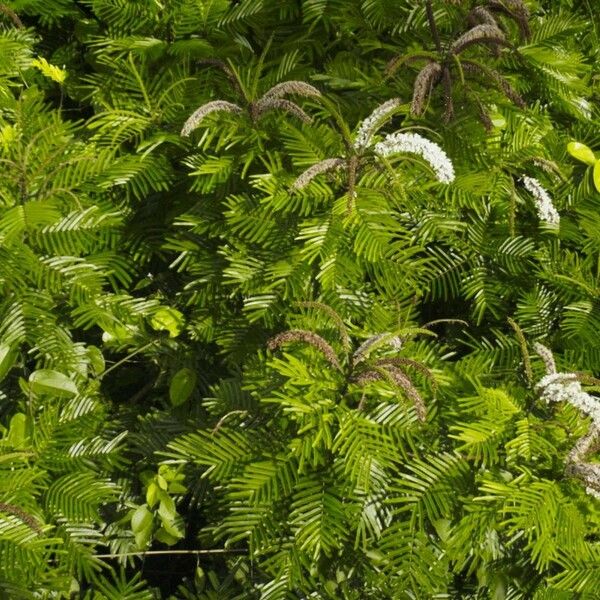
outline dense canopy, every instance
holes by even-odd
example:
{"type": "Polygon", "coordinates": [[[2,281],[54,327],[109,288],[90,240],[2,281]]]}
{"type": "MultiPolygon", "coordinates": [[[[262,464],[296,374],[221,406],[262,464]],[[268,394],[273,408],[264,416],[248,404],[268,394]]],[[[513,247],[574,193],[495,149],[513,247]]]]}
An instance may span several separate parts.
{"type": "Polygon", "coordinates": [[[459,599],[554,600],[597,598],[600,581],[600,330],[600,20],[591,0],[3,0],[0,5],[0,598],[115,600],[459,599]]]}

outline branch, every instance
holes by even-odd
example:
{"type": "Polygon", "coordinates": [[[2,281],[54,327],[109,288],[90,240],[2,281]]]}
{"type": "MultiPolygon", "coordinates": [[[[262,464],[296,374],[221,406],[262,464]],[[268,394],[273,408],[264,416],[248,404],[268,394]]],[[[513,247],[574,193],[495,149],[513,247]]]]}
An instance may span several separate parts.
{"type": "Polygon", "coordinates": [[[222,554],[243,554],[247,551],[239,549],[215,549],[211,550],[166,550],[146,551],[130,552],[111,554],[99,554],[93,555],[97,558],[109,558],[107,559],[131,556],[135,556],[162,555],[199,555],[222,554]]]}

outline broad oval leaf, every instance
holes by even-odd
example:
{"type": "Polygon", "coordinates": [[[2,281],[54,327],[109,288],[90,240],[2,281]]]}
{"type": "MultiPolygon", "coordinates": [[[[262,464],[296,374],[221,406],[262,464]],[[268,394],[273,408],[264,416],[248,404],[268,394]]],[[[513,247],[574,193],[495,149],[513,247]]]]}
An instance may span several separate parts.
{"type": "Polygon", "coordinates": [[[169,389],[169,395],[172,406],[179,406],[187,401],[195,389],[197,378],[196,372],[191,369],[183,367],[172,378],[169,389]]]}
{"type": "Polygon", "coordinates": [[[165,494],[160,496],[161,498],[160,505],[159,503],[158,513],[162,520],[172,521],[178,516],[177,513],[175,504],[172,498],[165,494]]]}
{"type": "Polygon", "coordinates": [[[94,371],[97,376],[103,373],[105,369],[105,362],[104,357],[100,349],[96,346],[90,345],[87,349],[88,358],[92,367],[94,371]]]}
{"type": "Polygon", "coordinates": [[[140,505],[135,511],[132,516],[131,521],[131,528],[134,534],[142,532],[150,528],[152,524],[153,520],[153,516],[152,512],[148,509],[146,505],[140,505]]]}
{"type": "Polygon", "coordinates": [[[102,335],[102,341],[105,343],[117,342],[118,343],[123,343],[129,340],[138,332],[139,328],[134,325],[125,325],[115,324],[109,328],[104,328],[104,331],[102,335]]]}
{"type": "Polygon", "coordinates": [[[185,529],[183,519],[179,517],[173,520],[162,519],[162,528],[164,528],[168,534],[176,538],[183,538],[185,534],[185,529]]]}
{"type": "Polygon", "coordinates": [[[180,333],[184,324],[183,314],[176,309],[168,307],[162,307],[153,315],[150,321],[151,326],[156,330],[164,330],[168,331],[170,337],[177,337],[180,333]]]}
{"type": "Polygon", "coordinates": [[[63,397],[68,397],[76,395],[78,391],[76,384],[68,377],[60,372],[48,369],[35,370],[30,376],[29,379],[30,386],[32,391],[37,394],[45,394],[63,397]]]}
{"type": "Polygon", "coordinates": [[[138,549],[143,550],[147,548],[150,542],[152,533],[152,527],[148,527],[148,528],[140,530],[138,533],[134,534],[134,538],[138,549]]]}
{"type": "Polygon", "coordinates": [[[175,544],[179,541],[180,537],[175,537],[168,532],[164,526],[157,531],[155,535],[155,539],[169,546],[171,546],[175,544]]]}
{"type": "Polygon", "coordinates": [[[151,482],[148,487],[146,493],[146,502],[150,508],[154,507],[158,500],[158,487],[156,483],[151,482]]]}
{"type": "Polygon", "coordinates": [[[23,413],[15,413],[12,417],[10,421],[7,438],[11,445],[15,448],[21,448],[25,447],[32,432],[32,425],[31,418],[23,413]]]}
{"type": "Polygon", "coordinates": [[[576,159],[589,165],[595,165],[596,161],[596,158],[593,151],[586,145],[579,142],[570,142],[567,146],[567,151],[576,159]]]}
{"type": "Polygon", "coordinates": [[[7,344],[3,342],[0,346],[0,381],[3,380],[6,375],[13,365],[16,357],[16,351],[7,344]]]}
{"type": "Polygon", "coordinates": [[[594,166],[593,173],[593,179],[595,187],[598,192],[600,192],[600,160],[597,160],[594,166]]]}

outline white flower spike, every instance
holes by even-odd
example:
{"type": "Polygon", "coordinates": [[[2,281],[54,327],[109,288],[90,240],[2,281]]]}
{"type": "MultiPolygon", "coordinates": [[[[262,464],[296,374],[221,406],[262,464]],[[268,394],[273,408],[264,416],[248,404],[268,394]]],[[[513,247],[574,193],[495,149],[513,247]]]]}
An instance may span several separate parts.
{"type": "Polygon", "coordinates": [[[372,137],[382,123],[397,107],[401,105],[401,100],[398,98],[392,98],[374,109],[372,113],[362,121],[355,136],[354,147],[357,151],[367,148],[371,143],[372,137]]]}
{"type": "Polygon", "coordinates": [[[427,161],[435,173],[438,180],[443,183],[450,184],[455,178],[454,168],[450,159],[440,146],[416,133],[395,133],[387,136],[380,142],[375,145],[374,149],[377,154],[384,157],[399,153],[412,153],[420,156],[427,161]]]}
{"type": "Polygon", "coordinates": [[[558,225],[560,221],[560,215],[554,206],[550,196],[537,179],[523,175],[522,178],[523,183],[526,189],[533,195],[538,215],[541,220],[554,225],[558,225]]]}

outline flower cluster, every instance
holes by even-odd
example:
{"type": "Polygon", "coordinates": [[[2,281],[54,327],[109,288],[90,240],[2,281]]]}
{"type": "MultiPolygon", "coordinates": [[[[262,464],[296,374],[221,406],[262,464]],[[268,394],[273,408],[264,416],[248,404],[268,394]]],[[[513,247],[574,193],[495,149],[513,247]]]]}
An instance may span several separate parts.
{"type": "Polygon", "coordinates": [[[354,148],[359,151],[368,147],[371,143],[372,137],[381,124],[401,103],[400,98],[392,98],[379,106],[366,118],[361,123],[356,134],[354,144],[354,148]]]}
{"type": "Polygon", "coordinates": [[[453,165],[451,161],[444,151],[435,143],[415,133],[395,133],[387,136],[380,142],[375,145],[374,149],[377,154],[384,157],[394,154],[401,153],[412,153],[420,156],[427,161],[435,173],[438,180],[443,183],[450,183],[454,180],[455,176],[453,165]]]}
{"type": "Polygon", "coordinates": [[[554,402],[567,402],[592,418],[592,424],[587,434],[578,441],[569,453],[565,471],[568,475],[576,476],[586,483],[586,493],[600,499],[600,464],[586,462],[586,456],[597,449],[600,435],[600,400],[592,396],[583,390],[576,373],[558,373],[552,352],[542,344],[536,343],[534,347],[545,363],[547,374],[536,384],[536,390],[547,403],[554,402]]]}
{"type": "Polygon", "coordinates": [[[587,486],[585,490],[587,494],[591,495],[600,500],[600,491],[596,490],[595,488],[587,486]]]}
{"type": "Polygon", "coordinates": [[[525,188],[533,195],[537,211],[540,219],[551,224],[558,225],[560,221],[560,215],[553,205],[552,200],[549,194],[541,185],[537,179],[523,175],[522,180],[525,188]]]}
{"type": "Polygon", "coordinates": [[[536,387],[537,391],[540,393],[540,397],[548,403],[565,401],[590,416],[596,425],[600,425],[600,401],[583,390],[575,374],[569,373],[553,373],[545,376],[540,380],[536,387]]]}
{"type": "Polygon", "coordinates": [[[185,122],[181,131],[181,136],[188,137],[194,129],[196,129],[202,120],[208,115],[214,112],[220,112],[239,113],[243,112],[241,107],[231,102],[220,100],[215,100],[207,103],[198,108],[185,122]]]}

